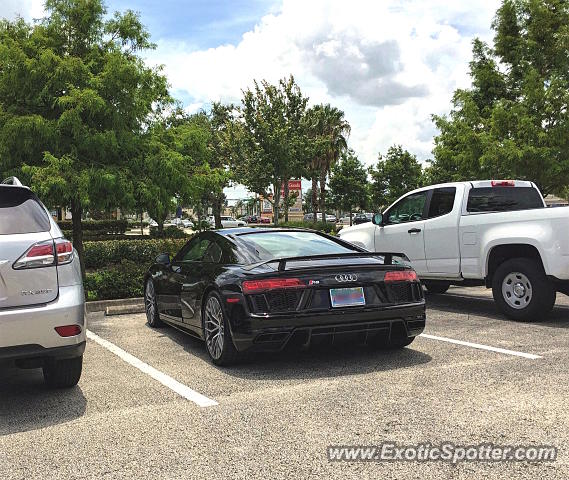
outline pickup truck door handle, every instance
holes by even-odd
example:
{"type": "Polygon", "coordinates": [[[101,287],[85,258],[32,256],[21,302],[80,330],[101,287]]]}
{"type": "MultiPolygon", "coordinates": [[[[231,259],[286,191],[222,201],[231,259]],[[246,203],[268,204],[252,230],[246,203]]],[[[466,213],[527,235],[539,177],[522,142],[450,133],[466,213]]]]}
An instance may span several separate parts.
{"type": "Polygon", "coordinates": [[[408,233],[413,234],[420,233],[421,231],[421,229],[417,228],[413,228],[408,230],[408,233]]]}

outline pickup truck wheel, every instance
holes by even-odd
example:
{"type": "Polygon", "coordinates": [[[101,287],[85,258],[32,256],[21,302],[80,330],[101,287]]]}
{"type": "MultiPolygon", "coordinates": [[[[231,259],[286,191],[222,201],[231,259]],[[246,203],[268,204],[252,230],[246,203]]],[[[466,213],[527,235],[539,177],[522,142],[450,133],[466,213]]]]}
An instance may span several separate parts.
{"type": "Polygon", "coordinates": [[[510,318],[521,321],[539,321],[545,319],[554,307],[556,296],[556,292],[539,263],[532,259],[526,258],[515,258],[506,261],[497,268],[492,281],[492,288],[494,300],[502,311],[510,318]]]}
{"type": "Polygon", "coordinates": [[[424,281],[423,284],[426,288],[428,293],[433,294],[444,294],[449,289],[450,285],[451,284],[447,282],[435,281],[424,281]]]}

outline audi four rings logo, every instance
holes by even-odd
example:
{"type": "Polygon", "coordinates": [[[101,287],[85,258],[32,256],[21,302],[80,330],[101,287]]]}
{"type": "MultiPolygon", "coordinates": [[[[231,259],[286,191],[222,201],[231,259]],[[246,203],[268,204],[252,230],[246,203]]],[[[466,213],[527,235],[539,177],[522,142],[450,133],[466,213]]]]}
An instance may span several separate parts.
{"type": "Polygon", "coordinates": [[[335,280],[339,282],[352,282],[357,281],[357,277],[358,278],[356,274],[340,274],[335,276],[335,280]]]}

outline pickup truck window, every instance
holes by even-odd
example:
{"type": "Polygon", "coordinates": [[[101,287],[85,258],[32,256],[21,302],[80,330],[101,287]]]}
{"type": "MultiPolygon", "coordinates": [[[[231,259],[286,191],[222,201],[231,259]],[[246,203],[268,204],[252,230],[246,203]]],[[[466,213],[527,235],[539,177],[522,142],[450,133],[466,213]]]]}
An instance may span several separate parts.
{"type": "Polygon", "coordinates": [[[543,202],[538,191],[534,188],[530,187],[484,187],[470,189],[467,206],[467,211],[471,213],[488,212],[500,212],[540,208],[544,208],[543,202]]]}
{"type": "Polygon", "coordinates": [[[409,195],[402,199],[387,212],[387,219],[386,224],[395,224],[416,221],[424,219],[424,209],[428,192],[424,191],[409,195]]]}
{"type": "Polygon", "coordinates": [[[428,218],[438,217],[447,214],[451,212],[453,208],[456,192],[456,187],[446,187],[434,189],[429,208],[428,218]]]}

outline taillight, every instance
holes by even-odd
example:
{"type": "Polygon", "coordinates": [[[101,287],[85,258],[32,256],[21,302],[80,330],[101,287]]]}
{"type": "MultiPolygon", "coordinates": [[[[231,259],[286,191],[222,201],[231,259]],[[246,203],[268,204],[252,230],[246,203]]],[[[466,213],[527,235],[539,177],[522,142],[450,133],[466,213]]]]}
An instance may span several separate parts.
{"type": "Polygon", "coordinates": [[[56,251],[57,253],[57,261],[58,265],[70,263],[73,259],[73,247],[70,241],[63,238],[59,238],[55,240],[56,251]]]}
{"type": "Polygon", "coordinates": [[[497,181],[493,180],[492,182],[491,180],[491,186],[494,187],[499,187],[497,186],[504,187],[515,187],[515,181],[511,180],[497,181]]]}
{"type": "Polygon", "coordinates": [[[13,265],[13,269],[23,269],[43,267],[51,266],[55,265],[55,260],[54,243],[52,239],[47,241],[41,242],[35,244],[26,251],[13,265]]]}
{"type": "Polygon", "coordinates": [[[410,281],[416,281],[418,277],[415,271],[411,270],[405,270],[401,271],[387,271],[384,278],[384,282],[389,282],[410,281]]]}
{"type": "Polygon", "coordinates": [[[13,269],[26,269],[52,266],[56,265],[56,258],[59,265],[70,263],[73,259],[73,247],[71,242],[63,238],[57,238],[59,239],[40,242],[35,244],[26,251],[13,265],[13,269]]]}
{"type": "Polygon", "coordinates": [[[242,285],[243,293],[247,294],[258,293],[270,290],[296,288],[303,287],[306,285],[299,278],[274,278],[272,279],[252,280],[244,281],[242,285]]]}

